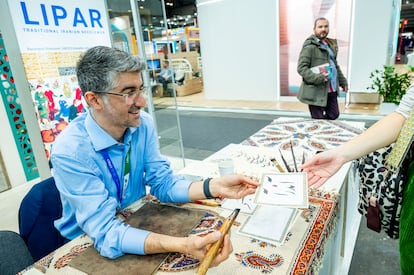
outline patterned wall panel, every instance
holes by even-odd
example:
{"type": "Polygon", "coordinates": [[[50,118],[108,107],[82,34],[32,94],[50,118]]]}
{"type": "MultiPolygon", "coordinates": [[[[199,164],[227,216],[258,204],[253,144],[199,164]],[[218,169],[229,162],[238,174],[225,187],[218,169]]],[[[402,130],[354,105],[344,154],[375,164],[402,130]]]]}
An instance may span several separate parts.
{"type": "Polygon", "coordinates": [[[4,107],[8,116],[9,123],[12,129],[15,142],[18,150],[22,165],[24,167],[26,179],[31,180],[37,178],[39,175],[33,152],[24,118],[14,82],[12,71],[9,64],[8,58],[1,34],[0,36],[0,92],[4,103],[4,107]]]}

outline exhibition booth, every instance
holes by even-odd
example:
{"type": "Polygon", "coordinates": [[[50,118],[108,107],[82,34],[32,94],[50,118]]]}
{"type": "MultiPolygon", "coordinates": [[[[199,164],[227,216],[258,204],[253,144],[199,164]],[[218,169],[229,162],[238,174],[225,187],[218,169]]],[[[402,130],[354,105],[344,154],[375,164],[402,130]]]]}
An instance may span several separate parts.
{"type": "MultiPolygon", "coordinates": [[[[177,27],[168,22],[163,1],[129,1],[74,0],[57,3],[53,0],[33,1],[6,0],[0,3],[0,58],[1,64],[0,93],[0,119],[4,122],[0,142],[0,176],[4,184],[0,192],[52,176],[49,158],[54,140],[77,116],[87,110],[77,83],[75,68],[79,56],[89,48],[98,45],[115,47],[140,57],[148,64],[143,76],[144,84],[151,89],[146,110],[153,118],[157,128],[161,153],[180,160],[177,172],[194,176],[211,177],[218,176],[217,163],[223,158],[238,160],[235,172],[260,179],[262,172],[279,173],[272,161],[295,149],[302,160],[322,149],[329,149],[347,141],[364,130],[363,123],[340,121],[317,121],[309,119],[286,117],[272,120],[246,136],[239,137],[244,141],[215,150],[214,154],[191,165],[186,165],[180,111],[177,100],[196,95],[203,95],[202,101],[221,100],[228,106],[233,102],[294,102],[300,80],[296,72],[296,60],[304,39],[312,33],[313,19],[320,16],[329,18],[331,25],[331,35],[339,40],[340,54],[338,58],[350,84],[350,93],[366,98],[365,94],[370,72],[392,62],[395,52],[400,4],[374,1],[357,1],[337,0],[326,5],[284,0],[262,0],[252,13],[251,0],[221,1],[197,0],[197,17],[192,26],[177,27]],[[156,79],[166,59],[175,74],[165,90],[156,79]],[[373,28],[384,30],[372,37],[366,36],[373,28]],[[376,8],[376,16],[367,18],[374,4],[376,8]],[[156,100],[164,97],[170,99],[159,105],[156,100]],[[367,45],[378,45],[370,48],[367,55],[367,45]],[[322,131],[330,136],[321,137],[322,131]]],[[[310,199],[289,217],[291,221],[276,242],[270,244],[233,233],[236,251],[230,260],[215,270],[219,273],[237,270],[238,274],[283,273],[296,272],[301,273],[344,274],[348,271],[357,234],[353,229],[359,225],[360,216],[356,211],[357,188],[352,165],[348,162],[335,177],[321,190],[305,190],[310,199]]],[[[83,234],[27,269],[27,274],[41,270],[53,273],[85,274],[97,271],[84,269],[85,258],[68,263],[92,246],[92,241],[83,234]]],[[[198,263],[183,255],[175,255],[176,267],[165,259],[156,263],[167,272],[193,273],[198,263]]],[[[131,215],[143,204],[139,201],[120,214],[131,215]]],[[[226,209],[219,207],[215,221],[228,214],[226,209]]],[[[241,106],[237,117],[244,111],[258,112],[263,110],[241,106]]],[[[240,220],[240,230],[251,217],[245,212],[240,220]]],[[[287,162],[295,166],[295,157],[287,162]]],[[[103,268],[98,264],[92,268],[103,268]]]]}

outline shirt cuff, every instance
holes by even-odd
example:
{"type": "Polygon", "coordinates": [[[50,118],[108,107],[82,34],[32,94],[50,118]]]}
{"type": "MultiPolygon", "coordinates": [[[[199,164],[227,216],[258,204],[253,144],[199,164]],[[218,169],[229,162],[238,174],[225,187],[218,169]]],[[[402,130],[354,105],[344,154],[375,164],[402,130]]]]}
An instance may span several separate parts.
{"type": "Polygon", "coordinates": [[[190,202],[189,193],[189,188],[192,183],[192,182],[187,180],[183,178],[183,179],[178,180],[175,184],[174,189],[174,201],[177,202],[190,202]]]}
{"type": "Polygon", "coordinates": [[[125,233],[123,238],[122,241],[122,252],[125,253],[132,254],[145,255],[145,241],[147,237],[151,232],[131,227],[129,227],[125,233]]]}

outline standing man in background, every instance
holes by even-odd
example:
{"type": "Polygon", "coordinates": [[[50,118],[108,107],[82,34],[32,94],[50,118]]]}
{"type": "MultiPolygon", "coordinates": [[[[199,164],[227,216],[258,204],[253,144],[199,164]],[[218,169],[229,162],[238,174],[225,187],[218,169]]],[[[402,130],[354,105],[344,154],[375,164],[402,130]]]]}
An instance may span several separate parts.
{"type": "Polygon", "coordinates": [[[340,113],[337,99],[340,86],[346,93],[348,90],[348,83],[339,66],[336,61],[338,50],[337,39],[332,39],[327,37],[329,32],[329,21],[325,18],[316,18],[314,25],[314,34],[308,37],[303,44],[298,61],[297,71],[301,75],[303,80],[299,91],[297,97],[301,102],[309,105],[311,117],[315,119],[328,119],[332,120],[337,119],[340,113]]]}

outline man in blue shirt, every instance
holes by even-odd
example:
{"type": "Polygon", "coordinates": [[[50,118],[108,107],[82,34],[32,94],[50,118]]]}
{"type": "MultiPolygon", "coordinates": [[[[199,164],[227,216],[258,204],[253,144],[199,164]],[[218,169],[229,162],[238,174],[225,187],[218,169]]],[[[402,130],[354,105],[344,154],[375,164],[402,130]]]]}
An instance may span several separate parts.
{"type": "Polygon", "coordinates": [[[163,93],[166,94],[167,92],[168,83],[171,83],[173,79],[173,70],[170,68],[168,60],[164,60],[163,63],[162,68],[160,72],[157,77],[157,82],[162,84],[163,86],[163,93]]]}
{"type": "MultiPolygon", "coordinates": [[[[55,225],[62,235],[68,239],[73,239],[85,232],[93,239],[95,248],[105,257],[116,258],[126,253],[146,255],[144,254],[171,252],[188,253],[200,259],[204,257],[207,247],[219,239],[221,233],[215,232],[202,237],[196,236],[181,238],[158,234],[129,226],[115,218],[117,212],[146,195],[146,185],[150,186],[150,193],[164,202],[188,202],[198,199],[217,197],[240,198],[255,192],[258,183],[239,175],[232,175],[201,181],[191,182],[173,174],[168,161],[160,153],[158,147],[158,138],[151,116],[142,110],[146,104],[141,73],[145,66],[143,62],[137,58],[117,49],[99,46],[89,49],[77,63],[77,77],[85,100],[88,104],[88,111],[75,119],[69,125],[57,138],[52,149],[51,160],[54,168],[53,175],[62,200],[63,213],[61,218],[55,221],[55,225]]],[[[232,244],[226,235],[223,247],[213,263],[217,265],[226,259],[232,251],[232,244]]]]}

